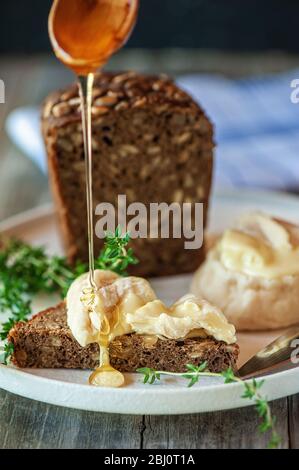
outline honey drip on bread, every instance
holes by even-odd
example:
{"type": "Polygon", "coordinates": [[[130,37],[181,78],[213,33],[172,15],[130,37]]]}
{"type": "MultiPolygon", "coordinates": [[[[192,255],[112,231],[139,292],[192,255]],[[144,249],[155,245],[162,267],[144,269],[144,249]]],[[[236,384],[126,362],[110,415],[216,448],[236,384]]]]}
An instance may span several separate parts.
{"type": "MultiPolygon", "coordinates": [[[[100,329],[97,341],[100,347],[99,367],[90,375],[89,382],[91,385],[102,386],[109,386],[118,387],[124,384],[124,376],[118,371],[110,365],[109,349],[110,335],[113,330],[117,325],[119,321],[119,313],[118,306],[115,307],[109,320],[105,314],[102,314],[100,329]]],[[[95,296],[96,294],[93,288],[87,288],[83,290],[83,293],[81,299],[82,304],[87,307],[91,314],[95,311],[95,296]]]]}
{"type": "MultiPolygon", "coordinates": [[[[136,20],[138,7],[138,0],[55,0],[49,16],[49,33],[54,51],[59,60],[75,72],[78,78],[81,103],[82,123],[85,158],[88,240],[89,260],[89,287],[82,292],[81,302],[92,312],[95,304],[97,288],[94,275],[93,207],[92,176],[92,140],[91,117],[92,90],[95,71],[102,67],[108,60],[126,41],[134,26],[136,20]]],[[[101,320],[101,327],[98,340],[100,348],[100,367],[93,372],[90,378],[90,383],[94,385],[119,386],[123,384],[124,380],[122,374],[110,366],[109,359],[109,337],[118,320],[117,310],[109,319],[104,314],[101,320]]]]}
{"type": "Polygon", "coordinates": [[[155,294],[150,285],[145,279],[134,277],[121,277],[110,271],[97,269],[95,271],[96,293],[90,288],[88,280],[88,272],[81,275],[71,284],[66,297],[67,313],[67,321],[74,337],[83,348],[96,342],[100,345],[100,367],[91,375],[90,382],[95,385],[120,386],[124,381],[122,375],[110,366],[109,355],[109,345],[116,337],[132,333],[134,330],[127,320],[128,315],[135,312],[156,298],[155,294]]]}

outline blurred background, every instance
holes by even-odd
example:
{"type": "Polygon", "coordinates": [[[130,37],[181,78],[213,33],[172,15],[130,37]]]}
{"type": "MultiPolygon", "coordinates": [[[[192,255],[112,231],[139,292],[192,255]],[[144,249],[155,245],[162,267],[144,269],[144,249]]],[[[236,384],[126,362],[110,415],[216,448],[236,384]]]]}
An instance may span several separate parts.
{"type": "MultiPolygon", "coordinates": [[[[235,51],[245,51],[277,49],[293,52],[299,52],[299,44],[297,38],[299,7],[299,1],[293,0],[141,0],[140,7],[139,22],[129,43],[129,47],[153,48],[157,49],[166,47],[201,48],[217,49],[235,51]]],[[[0,31],[0,53],[26,53],[49,52],[50,48],[47,32],[47,14],[52,4],[51,0],[16,0],[2,2],[1,9],[2,24],[0,31]]]]}
{"type": "MultiPolygon", "coordinates": [[[[299,106],[290,101],[292,79],[299,78],[299,44],[297,37],[299,10],[299,1],[292,0],[140,0],[140,11],[137,26],[127,46],[114,57],[108,65],[111,70],[134,69],[148,73],[169,73],[200,102],[215,124],[217,146],[214,188],[252,188],[291,192],[299,192],[299,106]]],[[[47,19],[52,0],[12,0],[1,3],[0,36],[0,78],[5,82],[5,104],[0,104],[0,219],[50,201],[44,151],[39,129],[39,106],[48,93],[73,81],[73,75],[56,60],[51,51],[47,29],[47,19]]]]}

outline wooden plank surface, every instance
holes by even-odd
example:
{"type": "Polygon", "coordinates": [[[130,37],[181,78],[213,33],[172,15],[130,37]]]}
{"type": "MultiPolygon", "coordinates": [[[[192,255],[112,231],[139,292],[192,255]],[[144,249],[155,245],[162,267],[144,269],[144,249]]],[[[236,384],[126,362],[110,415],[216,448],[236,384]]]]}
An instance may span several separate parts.
{"type": "MultiPolygon", "coordinates": [[[[269,435],[261,435],[258,431],[259,420],[254,407],[245,408],[213,413],[206,413],[194,415],[170,416],[159,417],[153,416],[149,416],[145,417],[145,428],[143,434],[143,448],[178,449],[229,449],[266,448],[269,441],[269,435]]],[[[289,444],[288,423],[287,415],[288,411],[287,398],[272,402],[271,409],[277,420],[277,430],[282,439],[280,448],[288,448],[289,444]]]]}
{"type": "MultiPolygon", "coordinates": [[[[136,416],[95,413],[69,409],[45,404],[19,397],[0,390],[0,448],[47,448],[76,449],[74,448],[131,449],[141,448],[148,449],[171,449],[266,448],[270,436],[259,434],[258,429],[259,420],[253,407],[222,412],[175,416],[136,416]]],[[[289,448],[288,399],[282,399],[272,403],[271,408],[277,419],[277,430],[282,439],[280,448],[289,448]]],[[[294,429],[294,436],[298,435],[298,420],[295,415],[292,425],[294,429]]]]}
{"type": "Polygon", "coordinates": [[[140,444],[142,424],[142,417],[134,416],[102,414],[70,409],[49,405],[19,397],[4,391],[0,390],[0,448],[4,449],[8,448],[12,449],[56,448],[65,449],[86,448],[105,449],[140,448],[140,444]]]}
{"type": "Polygon", "coordinates": [[[295,449],[299,449],[299,394],[296,395],[288,398],[288,410],[289,416],[288,414],[289,426],[289,437],[290,441],[289,444],[290,448],[295,449]]]}
{"type": "MultiPolygon", "coordinates": [[[[52,406],[22,398],[0,390],[0,448],[140,448],[163,448],[167,449],[184,448],[262,448],[266,446],[267,438],[257,433],[258,420],[252,407],[237,410],[197,415],[147,417],[91,413],[52,406]]],[[[6,217],[51,200],[46,177],[42,175],[38,169],[11,144],[4,131],[5,118],[11,110],[19,106],[38,105],[53,88],[60,87],[73,80],[72,74],[59,65],[56,59],[45,57],[0,58],[0,78],[4,80],[6,87],[6,103],[0,106],[0,220],[6,217]]],[[[296,66],[299,58],[279,53],[275,55],[237,55],[199,52],[195,51],[125,51],[114,58],[110,67],[114,69],[134,69],[150,72],[158,72],[163,71],[174,75],[199,71],[208,72],[219,72],[231,76],[239,76],[285,70],[296,66]]],[[[277,420],[278,431],[282,437],[282,447],[299,448],[299,395],[286,399],[278,400],[271,405],[277,420]]]]}

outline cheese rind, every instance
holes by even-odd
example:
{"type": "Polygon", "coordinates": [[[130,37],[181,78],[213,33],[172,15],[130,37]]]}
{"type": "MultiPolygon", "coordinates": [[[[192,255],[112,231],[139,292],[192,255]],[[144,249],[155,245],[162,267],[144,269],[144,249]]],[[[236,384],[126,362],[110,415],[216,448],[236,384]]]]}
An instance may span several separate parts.
{"type": "Polygon", "coordinates": [[[233,325],[229,324],[222,312],[218,309],[203,299],[199,299],[191,294],[187,294],[178,301],[170,308],[166,307],[160,300],[155,300],[136,310],[133,315],[129,314],[127,317],[128,321],[136,333],[161,336],[170,339],[178,339],[187,337],[193,330],[197,330],[197,336],[212,336],[217,340],[231,344],[236,342],[235,329],[233,325]]]}
{"type": "Polygon", "coordinates": [[[155,294],[150,285],[145,279],[136,277],[121,277],[109,271],[95,270],[95,281],[98,289],[95,295],[95,302],[91,309],[81,301],[82,297],[82,292],[89,287],[89,274],[85,273],[75,280],[68,291],[66,300],[68,324],[74,336],[81,346],[86,346],[91,343],[95,342],[99,342],[104,321],[108,321],[111,327],[109,334],[108,342],[112,341],[115,337],[133,332],[131,325],[127,321],[127,314],[131,313],[148,302],[156,298],[155,294]]]}
{"type": "Polygon", "coordinates": [[[172,306],[168,307],[157,298],[149,283],[144,278],[130,277],[121,278],[110,272],[95,270],[95,279],[98,289],[94,305],[91,310],[81,301],[82,291],[88,287],[88,273],[84,274],[74,281],[67,295],[67,310],[68,324],[74,336],[82,347],[91,343],[100,341],[101,331],[103,327],[103,322],[107,320],[111,326],[108,343],[118,336],[135,332],[139,334],[152,335],[172,339],[185,338],[196,330],[196,334],[203,337],[211,336],[218,340],[230,344],[235,342],[235,328],[229,324],[221,311],[207,302],[189,294],[183,297],[172,306]]]}
{"type": "Polygon", "coordinates": [[[229,321],[233,323],[238,330],[258,330],[275,329],[289,326],[299,322],[298,300],[299,296],[299,227],[287,222],[259,213],[244,215],[232,230],[226,231],[216,244],[209,252],[204,263],[195,273],[191,287],[191,292],[206,299],[221,309],[229,321]]]}
{"type": "Polygon", "coordinates": [[[236,227],[230,230],[226,230],[210,256],[218,259],[226,269],[244,273],[253,276],[258,276],[270,279],[288,275],[299,274],[299,244],[295,241],[298,234],[298,228],[282,221],[273,218],[265,214],[258,213],[254,213],[241,218],[236,227]]]}

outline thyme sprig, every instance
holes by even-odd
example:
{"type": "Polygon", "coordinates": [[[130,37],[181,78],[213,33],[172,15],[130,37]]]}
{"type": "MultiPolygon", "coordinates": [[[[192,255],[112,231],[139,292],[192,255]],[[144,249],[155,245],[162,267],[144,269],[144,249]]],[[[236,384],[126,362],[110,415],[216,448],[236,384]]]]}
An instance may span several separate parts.
{"type": "Polygon", "coordinates": [[[162,376],[182,377],[188,380],[188,387],[191,387],[197,383],[201,377],[219,377],[223,378],[225,384],[237,382],[244,384],[244,393],[242,394],[242,398],[251,400],[254,404],[259,417],[261,421],[259,428],[260,433],[272,432],[270,438],[268,445],[269,448],[277,448],[281,441],[281,440],[276,430],[276,420],[275,416],[272,416],[271,409],[266,397],[263,396],[260,391],[264,383],[264,380],[257,381],[256,378],[249,382],[243,380],[235,375],[231,367],[221,373],[216,373],[210,372],[207,368],[207,362],[204,362],[198,366],[191,364],[186,364],[186,372],[182,373],[177,373],[165,371],[158,371],[151,368],[141,368],[137,369],[137,372],[143,374],[143,383],[153,384],[157,381],[161,380],[162,376]]]}
{"type": "MultiPolygon", "coordinates": [[[[38,293],[58,293],[64,298],[72,282],[79,276],[88,270],[88,264],[79,262],[74,266],[70,266],[65,257],[53,256],[48,255],[43,247],[35,247],[18,240],[4,240],[0,252],[0,313],[10,313],[7,321],[3,323],[0,332],[0,340],[4,341],[1,359],[6,365],[13,351],[13,345],[6,342],[10,329],[19,321],[26,321],[32,312],[32,298],[38,293]]],[[[114,233],[108,233],[105,239],[104,246],[95,262],[95,269],[105,269],[113,271],[120,275],[126,275],[126,270],[130,264],[135,264],[139,261],[134,256],[131,248],[127,248],[130,238],[129,234],[122,235],[120,226],[114,233]]]]}
{"type": "Polygon", "coordinates": [[[115,233],[107,232],[105,239],[105,245],[99,256],[95,261],[95,264],[98,269],[104,269],[113,271],[120,275],[127,275],[127,269],[129,265],[135,265],[138,263],[138,259],[134,256],[132,248],[126,248],[130,240],[130,235],[127,233],[122,236],[121,226],[116,228],[115,233]]]}

